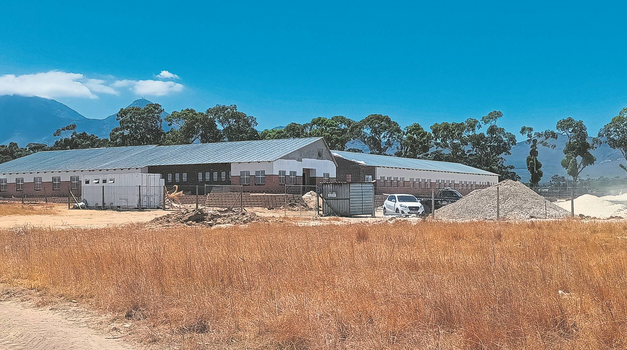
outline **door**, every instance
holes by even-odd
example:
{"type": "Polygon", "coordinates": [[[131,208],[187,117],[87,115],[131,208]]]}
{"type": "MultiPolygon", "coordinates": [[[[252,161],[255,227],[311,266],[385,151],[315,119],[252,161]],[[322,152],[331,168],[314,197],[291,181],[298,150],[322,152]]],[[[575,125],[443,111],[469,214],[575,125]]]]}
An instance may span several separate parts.
{"type": "Polygon", "coordinates": [[[395,210],[396,197],[394,195],[390,195],[385,203],[386,206],[386,210],[389,212],[394,212],[395,210]]]}

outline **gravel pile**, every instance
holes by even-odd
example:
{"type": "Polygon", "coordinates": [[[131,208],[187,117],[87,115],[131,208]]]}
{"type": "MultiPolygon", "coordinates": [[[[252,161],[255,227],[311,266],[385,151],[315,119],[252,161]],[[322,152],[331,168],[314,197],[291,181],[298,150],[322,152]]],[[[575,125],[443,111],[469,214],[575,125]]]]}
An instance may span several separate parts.
{"type": "Polygon", "coordinates": [[[234,225],[245,224],[261,220],[256,214],[247,212],[246,211],[240,212],[228,209],[218,210],[210,210],[206,211],[202,209],[196,210],[183,210],[171,213],[154,219],[150,222],[155,225],[164,226],[186,225],[191,226],[207,226],[209,227],[217,225],[234,225]]]}
{"type": "MultiPolygon", "coordinates": [[[[596,218],[603,219],[614,217],[627,217],[627,206],[604,199],[611,196],[608,196],[600,198],[593,195],[587,194],[579,197],[574,200],[575,214],[596,218]]],[[[556,204],[565,209],[570,210],[571,206],[571,201],[564,201],[556,204]]]]}
{"type": "Polygon", "coordinates": [[[497,187],[499,188],[500,208],[500,219],[509,220],[550,219],[556,219],[571,216],[568,211],[548,201],[520,182],[506,180],[496,185],[472,192],[458,201],[436,210],[435,215],[436,219],[453,220],[495,220],[497,216],[497,187]]]}

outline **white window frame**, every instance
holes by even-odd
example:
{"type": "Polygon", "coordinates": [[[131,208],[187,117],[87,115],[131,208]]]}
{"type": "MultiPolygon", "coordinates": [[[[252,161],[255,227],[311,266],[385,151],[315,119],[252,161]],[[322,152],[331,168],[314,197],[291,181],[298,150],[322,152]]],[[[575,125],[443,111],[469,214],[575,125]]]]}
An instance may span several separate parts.
{"type": "Polygon", "coordinates": [[[59,176],[53,176],[52,179],[52,190],[55,191],[59,191],[61,186],[61,177],[59,176]]]}
{"type": "Polygon", "coordinates": [[[205,173],[205,181],[207,182],[211,182],[211,173],[212,172],[208,171],[206,172],[205,173]]]}
{"type": "Polygon", "coordinates": [[[198,172],[198,182],[203,182],[203,174],[202,172],[198,172]]]}
{"type": "Polygon", "coordinates": [[[218,173],[219,172],[215,171],[213,173],[213,180],[214,182],[218,182],[218,173]]]}
{"type": "Polygon", "coordinates": [[[265,170],[258,170],[256,171],[255,172],[255,185],[265,185],[265,170]]]}
{"type": "Polygon", "coordinates": [[[6,192],[7,190],[7,185],[8,181],[7,178],[0,178],[0,192],[6,192]]]}
{"type": "Polygon", "coordinates": [[[23,191],[24,187],[24,178],[22,177],[18,177],[20,178],[16,178],[16,191],[23,191]]]}
{"type": "Polygon", "coordinates": [[[188,180],[188,174],[187,172],[183,172],[182,175],[182,179],[185,184],[188,180]]]}
{"type": "Polygon", "coordinates": [[[80,187],[80,180],[79,176],[70,176],[71,189],[74,190],[78,190],[80,187]]]}
{"type": "Polygon", "coordinates": [[[297,171],[290,171],[289,175],[290,183],[291,184],[297,184],[297,171]]]}
{"type": "Polygon", "coordinates": [[[240,171],[240,185],[246,185],[244,186],[250,185],[250,171],[240,171]]]}
{"type": "Polygon", "coordinates": [[[330,173],[323,173],[323,182],[329,182],[330,180],[330,173]]]}
{"type": "Polygon", "coordinates": [[[167,179],[168,183],[172,183],[173,177],[172,173],[168,173],[167,175],[167,179]]]}
{"type": "Polygon", "coordinates": [[[221,181],[224,182],[226,181],[226,171],[222,171],[221,174],[221,181]]]}
{"type": "Polygon", "coordinates": [[[279,170],[279,184],[286,184],[286,171],[284,170],[279,170]]]}
{"type": "Polygon", "coordinates": [[[372,182],[373,180],[373,175],[365,175],[365,182],[372,182]]]}
{"type": "Polygon", "coordinates": [[[43,180],[42,177],[34,177],[34,190],[37,191],[41,191],[43,186],[42,185],[43,180]]]}
{"type": "Polygon", "coordinates": [[[180,173],[175,173],[175,182],[178,183],[180,182],[180,173]]]}

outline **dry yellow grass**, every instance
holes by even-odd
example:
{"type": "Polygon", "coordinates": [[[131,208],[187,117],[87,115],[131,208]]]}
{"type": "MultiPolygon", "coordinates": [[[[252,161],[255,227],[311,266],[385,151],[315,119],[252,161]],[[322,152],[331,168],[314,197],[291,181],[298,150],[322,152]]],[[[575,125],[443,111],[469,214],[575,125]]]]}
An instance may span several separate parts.
{"type": "Polygon", "coordinates": [[[6,283],[23,283],[74,299],[90,301],[95,307],[139,319],[154,329],[156,341],[178,341],[188,348],[335,348],[602,349],[627,347],[627,239],[627,224],[567,222],[556,223],[447,223],[425,222],[414,225],[403,222],[368,225],[297,227],[286,224],[258,224],[245,228],[206,229],[184,228],[150,231],[137,227],[94,230],[0,232],[0,275],[6,283]]]}
{"type": "Polygon", "coordinates": [[[46,205],[38,204],[34,205],[22,204],[4,203],[0,205],[0,216],[21,215],[49,215],[55,213],[55,208],[51,205],[46,205]]]}

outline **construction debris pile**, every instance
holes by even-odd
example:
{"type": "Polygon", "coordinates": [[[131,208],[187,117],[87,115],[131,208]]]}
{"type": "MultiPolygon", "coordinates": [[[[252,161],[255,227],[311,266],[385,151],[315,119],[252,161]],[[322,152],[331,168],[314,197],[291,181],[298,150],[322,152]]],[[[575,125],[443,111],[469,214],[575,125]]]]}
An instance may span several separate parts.
{"type": "MultiPolygon", "coordinates": [[[[625,199],[624,196],[611,196],[599,197],[587,194],[579,197],[574,200],[574,207],[576,215],[602,219],[615,218],[622,218],[627,217],[627,206],[623,204],[625,199]]],[[[571,205],[571,200],[556,203],[559,206],[570,211],[571,205]]]]}
{"type": "Polygon", "coordinates": [[[163,226],[185,225],[194,226],[205,226],[210,227],[218,225],[237,225],[246,224],[262,220],[256,214],[245,211],[238,211],[227,209],[208,210],[200,209],[195,210],[180,210],[152,220],[151,223],[156,225],[163,226]]]}
{"type": "Polygon", "coordinates": [[[303,200],[307,206],[307,207],[311,209],[315,209],[316,207],[317,198],[317,194],[315,191],[311,191],[306,193],[302,196],[303,200]]]}
{"type": "Polygon", "coordinates": [[[510,180],[506,180],[490,187],[472,192],[458,201],[436,210],[435,215],[436,219],[453,220],[497,220],[497,187],[498,191],[500,219],[509,220],[554,219],[567,217],[571,214],[566,210],[548,201],[520,182],[510,180]]]}

